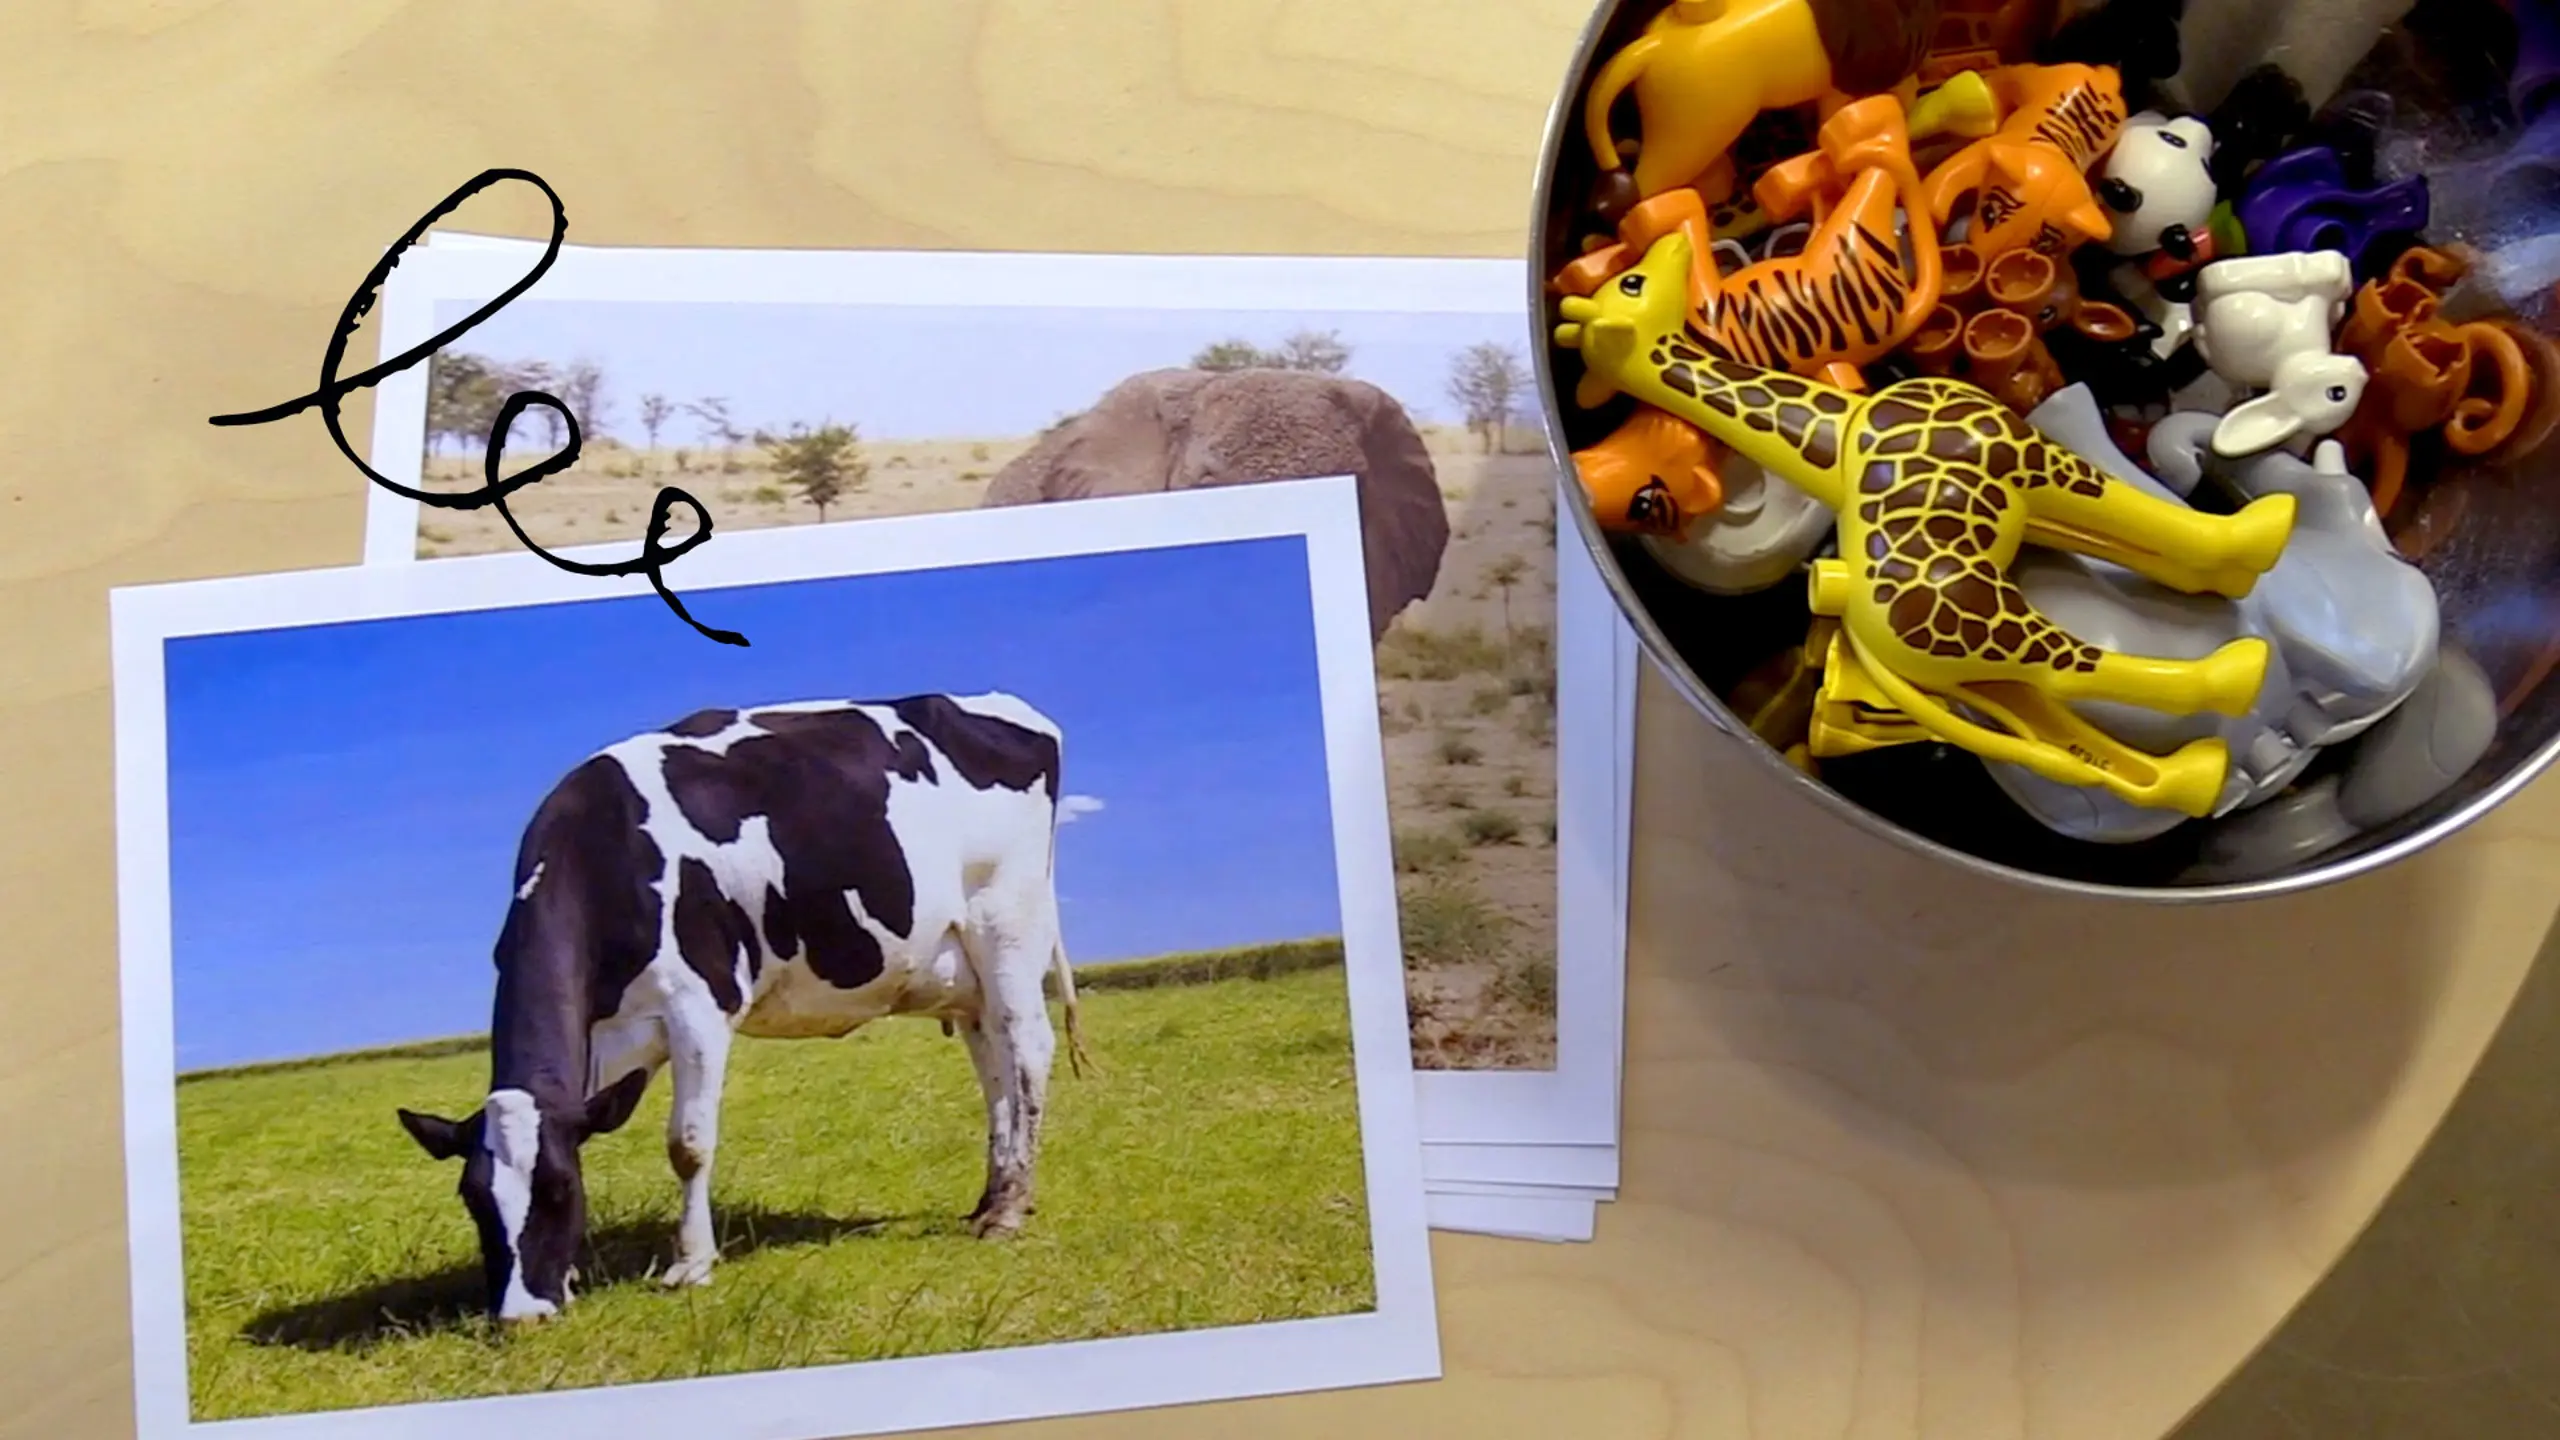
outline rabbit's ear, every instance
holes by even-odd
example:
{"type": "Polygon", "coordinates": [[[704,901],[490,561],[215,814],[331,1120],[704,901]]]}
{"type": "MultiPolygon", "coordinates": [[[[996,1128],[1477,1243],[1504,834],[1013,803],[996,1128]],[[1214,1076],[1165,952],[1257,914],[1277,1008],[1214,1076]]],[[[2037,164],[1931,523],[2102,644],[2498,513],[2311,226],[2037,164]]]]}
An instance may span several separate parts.
{"type": "Polygon", "coordinates": [[[2288,442],[2304,430],[2304,420],[2281,397],[2269,394],[2241,405],[2228,412],[2214,431],[2213,451],[2226,458],[2237,458],[2273,449],[2288,442]]]}

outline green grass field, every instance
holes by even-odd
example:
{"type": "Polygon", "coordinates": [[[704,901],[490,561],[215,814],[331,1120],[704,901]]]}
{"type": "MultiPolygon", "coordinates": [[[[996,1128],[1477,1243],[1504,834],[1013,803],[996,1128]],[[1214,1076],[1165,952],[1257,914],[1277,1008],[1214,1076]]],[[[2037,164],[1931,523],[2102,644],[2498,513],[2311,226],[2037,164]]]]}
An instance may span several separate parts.
{"type": "Polygon", "coordinates": [[[983,1180],[983,1105],[962,1045],[926,1021],[886,1020],[839,1041],[740,1041],[733,1053],[713,1195],[724,1258],[709,1288],[668,1292],[650,1277],[671,1258],[677,1194],[662,1148],[669,1093],[662,1075],[629,1125],[586,1148],[592,1239],[576,1301],[560,1320],[503,1336],[482,1321],[476,1241],[455,1191],[459,1164],[431,1162],[397,1126],[395,1106],[467,1114],[486,1088],[486,1056],[476,1050],[369,1057],[186,1079],[177,1090],[192,1406],[200,1420],[666,1379],[1339,1314],[1372,1308],[1374,1297],[1344,971],[1336,965],[1190,983],[1085,988],[1083,1029],[1101,1074],[1072,1075],[1061,1050],[1038,1177],[1038,1212],[1014,1241],[973,1240],[960,1220],[983,1180]]]}

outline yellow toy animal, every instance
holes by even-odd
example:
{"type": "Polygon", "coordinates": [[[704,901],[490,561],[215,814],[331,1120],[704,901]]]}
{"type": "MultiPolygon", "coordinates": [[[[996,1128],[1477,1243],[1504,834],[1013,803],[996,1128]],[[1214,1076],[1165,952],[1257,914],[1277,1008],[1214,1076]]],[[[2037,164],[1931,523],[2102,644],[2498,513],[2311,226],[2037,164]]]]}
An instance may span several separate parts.
{"type": "Polygon", "coordinates": [[[1938,0],[1675,0],[1632,42],[1606,62],[1585,99],[1584,126],[1597,166],[1605,177],[1621,170],[1622,159],[1610,129],[1610,113],[1621,96],[1632,89],[1642,119],[1641,144],[1634,163],[1631,203],[1697,182],[1710,205],[1723,202],[1737,188],[1729,152],[1761,111],[1823,102],[1826,114],[1855,98],[1910,88],[1937,26],[1938,0]]]}
{"type": "Polygon", "coordinates": [[[2246,636],[2197,661],[2139,657],[2092,647],[2035,612],[2006,570],[2022,543],[2036,543],[2106,559],[2175,589],[2243,597],[2282,553],[2296,515],[2291,495],[2267,495],[2229,516],[2198,512],[2127,487],[2040,434],[1978,387],[1934,377],[1902,381],[1865,395],[1739,361],[1688,315],[1689,239],[1677,230],[1657,240],[1642,262],[1588,297],[1564,296],[1555,343],[1580,352],[1586,369],[1575,398],[1587,409],[1620,392],[1689,421],[1829,507],[1838,518],[1839,557],[1813,565],[1812,611],[1839,618],[1847,656],[1903,716],[1942,740],[2069,785],[2102,786],[2133,803],[2207,814],[2229,766],[2221,739],[2200,739],[2132,774],[2110,754],[2056,740],[2051,701],[2104,700],[2179,713],[2245,714],[2262,684],[2271,651],[2264,640],[2246,636]]]}

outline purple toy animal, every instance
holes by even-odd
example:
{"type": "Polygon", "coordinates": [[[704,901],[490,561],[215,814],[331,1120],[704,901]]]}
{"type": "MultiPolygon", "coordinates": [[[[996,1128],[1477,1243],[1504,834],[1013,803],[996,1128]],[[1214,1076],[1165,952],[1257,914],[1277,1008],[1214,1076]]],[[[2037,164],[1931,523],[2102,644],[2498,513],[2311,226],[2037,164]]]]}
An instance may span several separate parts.
{"type": "Polygon", "coordinates": [[[2374,243],[2389,235],[2413,235],[2423,230],[2429,219],[2429,194],[2425,176],[2415,175],[2369,190],[2355,190],[2348,185],[2340,157],[2328,146],[2298,149],[2269,161],[2248,179],[2245,191],[2235,210],[2253,254],[2334,250],[2346,254],[2362,279],[2392,255],[2374,243]]]}

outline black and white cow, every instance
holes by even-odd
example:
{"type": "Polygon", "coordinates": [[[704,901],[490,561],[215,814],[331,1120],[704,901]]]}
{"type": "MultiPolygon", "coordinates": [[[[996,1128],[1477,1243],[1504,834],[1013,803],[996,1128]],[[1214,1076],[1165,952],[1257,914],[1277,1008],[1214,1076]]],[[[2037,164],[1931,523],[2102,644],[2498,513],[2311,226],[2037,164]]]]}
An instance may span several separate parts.
{"type": "Polygon", "coordinates": [[[503,1320],[550,1316],[569,1300],[573,1263],[586,1229],[579,1146],[625,1122],[658,1067],[673,1071],[668,1154],[683,1191],[679,1244],[668,1285],[706,1284],[716,1259],[709,1199],[723,1079],[732,1036],[837,1037],[887,1014],[937,1018],[963,1035],[986,1097],[989,1129],[985,1188],[969,1220],[982,1237],[1016,1232],[1031,1209],[1033,1171],[1055,1042],[1042,984],[1056,970],[1074,1065],[1082,1069],[1074,987],[1061,940],[1053,874],[1062,740],[1055,724],[1016,697],[993,693],[705,710],[600,750],[558,782],[526,826],[515,865],[513,901],[496,944],[490,1090],[481,1111],[458,1121],[400,1110],[400,1122],[432,1157],[464,1160],[459,1191],[479,1233],[491,1310],[503,1320]]]}

